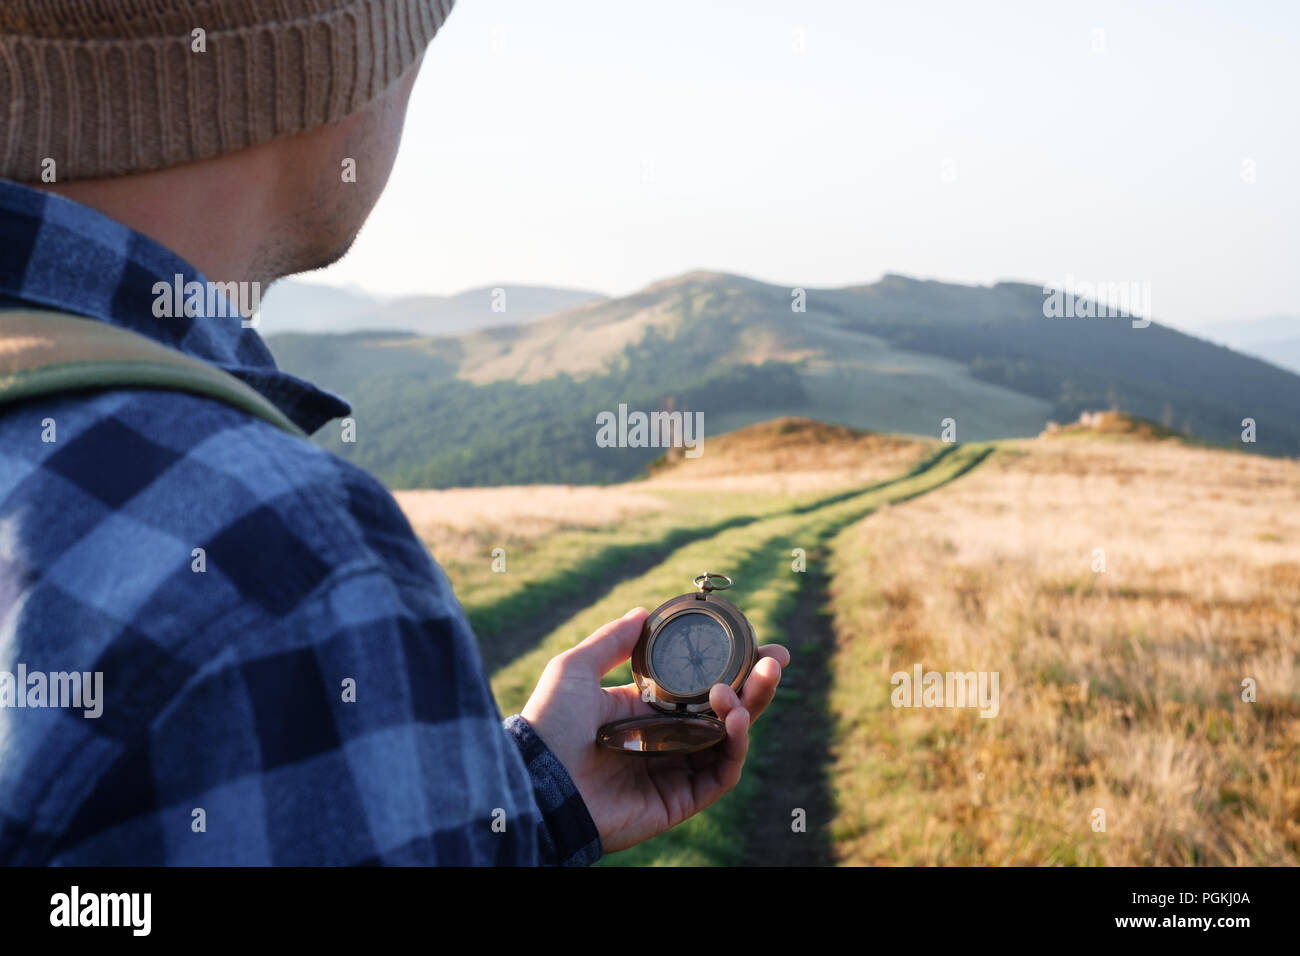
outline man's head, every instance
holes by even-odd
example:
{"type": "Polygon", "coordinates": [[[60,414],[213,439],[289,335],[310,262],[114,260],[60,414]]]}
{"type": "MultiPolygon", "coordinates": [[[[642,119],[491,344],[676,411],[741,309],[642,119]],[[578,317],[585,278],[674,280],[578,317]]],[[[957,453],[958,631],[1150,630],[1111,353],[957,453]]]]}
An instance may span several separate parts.
{"type": "Polygon", "coordinates": [[[381,193],[395,157],[408,100],[425,47],[450,11],[453,0],[281,0],[274,4],[225,0],[10,0],[0,7],[0,102],[11,104],[9,121],[0,125],[0,175],[86,203],[169,246],[216,280],[262,280],[326,265],[345,253],[381,193]]]}

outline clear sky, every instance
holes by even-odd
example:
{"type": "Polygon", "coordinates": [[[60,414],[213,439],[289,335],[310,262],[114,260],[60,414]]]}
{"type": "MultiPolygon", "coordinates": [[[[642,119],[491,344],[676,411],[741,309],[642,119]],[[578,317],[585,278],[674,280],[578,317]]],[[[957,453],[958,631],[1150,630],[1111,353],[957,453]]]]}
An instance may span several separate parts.
{"type": "Polygon", "coordinates": [[[1300,2],[861,2],[857,0],[462,0],[431,46],[412,99],[403,147],[387,191],[349,257],[306,279],[390,294],[451,292],[504,282],[561,285],[623,295],[657,279],[698,268],[735,272],[790,286],[833,286],[873,281],[886,272],[966,282],[1148,282],[1155,319],[1186,328],[1217,320],[1300,312],[1300,2]]]}

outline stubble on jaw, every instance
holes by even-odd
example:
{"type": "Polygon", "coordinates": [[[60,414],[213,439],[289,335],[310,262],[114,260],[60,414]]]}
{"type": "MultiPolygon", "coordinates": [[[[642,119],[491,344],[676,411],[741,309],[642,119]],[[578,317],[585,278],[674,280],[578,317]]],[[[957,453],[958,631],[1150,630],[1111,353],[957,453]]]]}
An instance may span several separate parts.
{"type": "Polygon", "coordinates": [[[423,55],[408,72],[368,106],[335,125],[310,134],[297,145],[301,161],[287,164],[285,175],[291,177],[310,169],[315,181],[305,190],[300,183],[287,181],[284,185],[288,193],[305,197],[274,232],[262,240],[253,254],[252,271],[265,275],[268,282],[280,277],[324,268],[342,259],[351,249],[388,182],[400,143],[410,94],[423,60],[423,55]],[[345,161],[351,160],[354,176],[346,181],[342,174],[345,161]]]}

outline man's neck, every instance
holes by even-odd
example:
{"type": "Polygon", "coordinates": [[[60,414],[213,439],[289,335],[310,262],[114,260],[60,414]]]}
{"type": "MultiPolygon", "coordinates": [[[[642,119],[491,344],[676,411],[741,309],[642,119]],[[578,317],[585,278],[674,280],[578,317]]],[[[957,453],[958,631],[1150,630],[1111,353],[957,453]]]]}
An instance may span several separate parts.
{"type": "Polygon", "coordinates": [[[196,267],[211,281],[268,283],[278,276],[274,271],[278,255],[267,255],[277,211],[274,206],[276,177],[275,156],[268,150],[256,147],[214,159],[148,173],[115,178],[51,184],[31,184],[90,207],[156,241],[196,267]]]}

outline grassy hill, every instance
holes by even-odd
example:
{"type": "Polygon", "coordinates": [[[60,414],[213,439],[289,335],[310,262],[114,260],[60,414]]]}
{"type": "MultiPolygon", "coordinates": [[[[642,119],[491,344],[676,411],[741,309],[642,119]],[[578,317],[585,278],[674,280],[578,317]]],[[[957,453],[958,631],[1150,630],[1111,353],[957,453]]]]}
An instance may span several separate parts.
{"type": "Polygon", "coordinates": [[[779,416],[804,416],[863,429],[938,436],[942,419],[954,418],[960,441],[1036,435],[1051,421],[1073,421],[1083,410],[1112,407],[1213,442],[1235,443],[1246,417],[1256,419],[1258,450],[1279,455],[1300,453],[1300,376],[1157,324],[1135,329],[1127,318],[1045,318],[1042,288],[1014,283],[966,286],[889,276],[870,286],[806,291],[806,311],[792,311],[792,289],[718,273],[689,273],[623,298],[587,303],[535,321],[437,337],[377,331],[340,336],[274,336],[269,343],[284,368],[338,391],[354,403],[358,441],[348,446],[327,428],[317,439],[401,488],[618,481],[639,473],[660,454],[654,449],[596,447],[595,415],[618,408],[704,410],[706,437],[779,416]]]}

